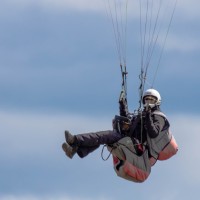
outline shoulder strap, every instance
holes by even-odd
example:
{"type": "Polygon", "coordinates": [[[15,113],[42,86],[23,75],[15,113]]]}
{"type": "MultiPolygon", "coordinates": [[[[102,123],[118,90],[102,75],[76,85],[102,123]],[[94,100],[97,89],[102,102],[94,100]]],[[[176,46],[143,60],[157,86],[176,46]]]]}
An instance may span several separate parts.
{"type": "Polygon", "coordinates": [[[152,113],[155,114],[159,115],[167,119],[166,115],[162,112],[158,110],[156,110],[152,113]]]}
{"type": "Polygon", "coordinates": [[[168,120],[166,115],[160,111],[158,110],[156,110],[151,114],[155,114],[161,116],[165,119],[165,125],[163,129],[169,128],[170,124],[168,120]]]}

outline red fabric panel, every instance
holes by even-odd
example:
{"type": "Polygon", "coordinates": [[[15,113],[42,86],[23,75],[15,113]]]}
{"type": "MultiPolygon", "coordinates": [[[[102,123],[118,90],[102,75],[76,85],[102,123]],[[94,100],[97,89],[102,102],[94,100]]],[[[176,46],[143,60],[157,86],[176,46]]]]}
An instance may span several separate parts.
{"type": "MultiPolygon", "coordinates": [[[[149,173],[145,171],[138,168],[132,164],[130,163],[126,160],[125,162],[124,160],[124,164],[120,166],[120,170],[115,170],[117,174],[117,175],[121,177],[129,180],[135,182],[143,182],[148,178],[149,174],[149,173]]],[[[113,161],[115,169],[116,169],[116,167],[120,162],[120,161],[117,157],[113,156],[113,161]]]]}

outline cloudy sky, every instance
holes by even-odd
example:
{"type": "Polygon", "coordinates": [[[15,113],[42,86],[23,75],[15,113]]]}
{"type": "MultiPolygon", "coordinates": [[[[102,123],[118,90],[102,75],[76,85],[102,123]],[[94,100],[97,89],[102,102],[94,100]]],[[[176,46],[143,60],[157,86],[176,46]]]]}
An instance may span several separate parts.
{"type": "MultiPolygon", "coordinates": [[[[107,16],[104,1],[98,0],[0,0],[0,122],[0,200],[99,200],[142,199],[157,200],[187,200],[191,198],[198,199],[199,194],[200,176],[199,172],[200,160],[198,149],[200,138],[199,134],[200,108],[199,103],[200,93],[198,89],[200,82],[200,71],[199,67],[200,59],[200,15],[199,10],[200,4],[199,0],[182,0],[178,2],[172,25],[168,36],[157,77],[154,86],[160,91],[163,101],[162,107],[171,122],[171,129],[179,145],[179,153],[169,161],[159,162],[152,168],[152,172],[149,178],[145,183],[139,184],[129,182],[117,177],[112,167],[112,158],[105,162],[101,158],[101,148],[84,159],[75,156],[73,160],[68,160],[60,148],[64,140],[64,130],[68,129],[75,134],[92,131],[111,129],[111,121],[114,115],[118,113],[118,107],[117,103],[121,81],[119,65],[111,23],[107,16]]],[[[138,97],[140,52],[138,8],[132,1],[129,5],[130,13],[128,17],[127,48],[128,88],[129,107],[133,110],[138,107],[138,97]]],[[[109,153],[105,151],[105,156],[109,153]]]]}

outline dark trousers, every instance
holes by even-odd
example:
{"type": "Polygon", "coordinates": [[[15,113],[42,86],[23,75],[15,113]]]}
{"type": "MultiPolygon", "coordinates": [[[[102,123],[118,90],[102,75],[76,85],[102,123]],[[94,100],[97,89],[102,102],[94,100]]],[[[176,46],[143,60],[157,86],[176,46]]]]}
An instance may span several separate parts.
{"type": "Polygon", "coordinates": [[[114,130],[108,130],[106,131],[102,131],[98,132],[88,133],[83,134],[75,135],[75,143],[78,147],[77,154],[82,158],[86,156],[90,153],[97,149],[100,145],[105,144],[113,144],[125,136],[119,133],[114,130]]]}

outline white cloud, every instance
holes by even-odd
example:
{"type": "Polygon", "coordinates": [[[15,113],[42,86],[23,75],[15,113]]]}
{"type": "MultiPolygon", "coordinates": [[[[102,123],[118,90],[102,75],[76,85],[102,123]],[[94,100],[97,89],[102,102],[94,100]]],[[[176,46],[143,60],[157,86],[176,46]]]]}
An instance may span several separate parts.
{"type": "MultiPolygon", "coordinates": [[[[45,196],[23,195],[3,195],[5,196],[0,196],[0,199],[3,200],[56,200],[54,199],[59,200],[93,200],[93,199],[81,197],[71,197],[63,195],[64,196],[45,196]]],[[[107,198],[102,197],[99,197],[95,198],[95,200],[110,200],[107,198]]]]}
{"type": "MultiPolygon", "coordinates": [[[[65,10],[65,9],[69,10],[86,11],[99,11],[104,13],[105,15],[105,2],[107,4],[108,0],[56,0],[58,1],[52,0],[5,0],[7,1],[2,1],[4,4],[12,6],[15,5],[15,8],[18,7],[24,8],[28,6],[38,5],[44,8],[49,8],[57,10],[57,9],[61,10],[65,10]]],[[[193,0],[189,1],[185,0],[180,0],[182,1],[178,1],[177,10],[177,12],[186,13],[184,14],[188,17],[194,17],[199,16],[198,7],[199,9],[200,3],[198,0],[193,0]]],[[[128,1],[128,9],[132,10],[132,14],[138,13],[137,14],[138,16],[139,12],[139,5],[138,1],[134,0],[136,1],[128,1]]],[[[111,5],[114,9],[114,3],[112,2],[118,2],[120,1],[113,0],[109,0],[111,4],[111,5]]],[[[171,0],[170,2],[171,6],[175,0],[171,0]]],[[[120,2],[122,3],[126,4],[126,0],[120,2]]]]}
{"type": "MultiPolygon", "coordinates": [[[[49,10],[48,9],[56,11],[64,11],[71,10],[83,12],[89,12],[87,11],[103,13],[104,16],[105,14],[105,2],[108,2],[108,0],[55,0],[5,0],[0,2],[0,8],[4,14],[5,8],[5,7],[9,6],[9,10],[12,9],[25,9],[28,7],[34,6],[38,6],[45,10],[49,10]]],[[[184,18],[192,20],[198,20],[196,19],[200,17],[199,11],[200,3],[198,0],[178,0],[177,8],[176,10],[176,14],[181,16],[181,19],[185,19],[184,18]]],[[[134,0],[136,1],[129,1],[128,4],[129,4],[128,9],[130,9],[130,15],[139,16],[139,8],[138,1],[134,0]]],[[[172,4],[176,0],[171,0],[172,4]]],[[[113,0],[110,0],[111,4],[113,0]]]]}
{"type": "Polygon", "coordinates": [[[171,33],[167,39],[167,41],[165,47],[166,50],[172,50],[182,52],[187,52],[198,51],[200,48],[199,38],[197,37],[189,37],[189,35],[181,34],[180,36],[179,34],[173,35],[171,33]]]}
{"type": "MultiPolygon", "coordinates": [[[[77,11],[86,12],[90,11],[93,12],[101,13],[106,16],[106,8],[105,3],[108,0],[56,0],[58,1],[52,0],[7,0],[2,4],[2,6],[0,2],[0,9],[4,8],[3,12],[9,9],[5,9],[4,6],[6,5],[10,7],[9,10],[18,8],[22,9],[26,9],[27,7],[36,6],[40,7],[44,10],[59,11],[63,10],[65,13],[69,10],[73,10],[77,11]]],[[[191,51],[195,51],[199,50],[200,46],[199,47],[198,37],[191,37],[189,34],[191,33],[178,33],[172,34],[173,30],[170,28],[170,33],[167,39],[167,42],[164,49],[172,50],[176,50],[186,52],[191,51]]],[[[177,6],[176,12],[174,18],[181,16],[179,20],[183,20],[189,23],[188,19],[195,21],[199,21],[199,16],[200,18],[198,7],[199,9],[200,3],[198,0],[193,0],[189,1],[185,0],[179,0],[177,6]]],[[[128,5],[130,16],[139,17],[139,6],[137,1],[129,1],[129,7],[128,5]]],[[[168,20],[170,17],[170,12],[165,14],[168,20]]],[[[160,39],[161,45],[162,45],[164,39],[160,39]]],[[[168,10],[169,11],[173,10],[171,6],[168,10]]],[[[170,0],[172,2],[172,6],[175,0],[170,0]]],[[[122,10],[125,10],[125,4],[124,7],[122,10]]],[[[161,33],[159,38],[162,38],[161,33]]],[[[110,6],[114,8],[114,5],[110,6]]],[[[112,0],[109,1],[112,2],[112,0]]],[[[145,20],[145,14],[144,17],[145,20]]],[[[145,13],[145,8],[144,11],[145,13]]],[[[13,12],[8,12],[11,13],[13,12]]],[[[188,26],[190,25],[185,25],[188,26]]],[[[158,42],[159,44],[159,39],[158,42]]]]}
{"type": "Polygon", "coordinates": [[[104,2],[100,0],[75,0],[77,1],[71,0],[30,0],[7,0],[6,3],[6,5],[10,5],[8,6],[14,5],[17,7],[25,8],[28,6],[32,6],[36,5],[39,6],[44,9],[48,9],[48,8],[56,10],[68,10],[87,11],[99,11],[104,9],[104,2]]]}
{"type": "MultiPolygon", "coordinates": [[[[64,8],[76,10],[85,11],[91,10],[96,11],[101,11],[105,12],[105,6],[104,2],[108,2],[108,0],[56,0],[58,1],[52,0],[7,0],[1,2],[5,3],[5,1],[7,5],[15,5],[19,7],[21,7],[33,5],[38,5],[44,7],[50,7],[56,9],[64,9],[64,8]]],[[[194,17],[199,16],[199,11],[198,9],[200,5],[200,2],[197,0],[189,0],[191,1],[185,0],[178,0],[177,8],[177,12],[184,13],[186,17],[194,17]]],[[[136,1],[128,1],[129,7],[136,8],[138,7],[138,2],[136,1]]],[[[110,0],[111,4],[113,0],[110,0]]],[[[176,1],[174,0],[173,0],[172,3],[176,1]]]]}
{"type": "Polygon", "coordinates": [[[192,20],[199,21],[196,19],[200,17],[199,6],[200,8],[200,1],[198,0],[189,0],[191,1],[185,0],[178,0],[177,9],[177,13],[183,14],[182,15],[182,19],[186,18],[192,20]]]}
{"type": "Polygon", "coordinates": [[[32,113],[21,113],[13,112],[9,113],[5,112],[1,112],[0,117],[2,125],[0,128],[1,135],[0,136],[0,142],[1,150],[0,154],[2,157],[6,157],[6,159],[31,155],[36,155],[45,156],[46,152],[50,153],[58,149],[58,145],[61,146],[62,142],[64,142],[64,130],[70,130],[74,134],[91,131],[95,131],[100,130],[105,128],[110,129],[111,127],[111,120],[104,118],[89,118],[86,116],[71,115],[43,114],[40,115],[32,113]],[[43,151],[40,150],[43,149],[43,151]]]}
{"type": "Polygon", "coordinates": [[[180,115],[176,115],[171,117],[171,120],[173,131],[179,145],[178,160],[177,172],[179,172],[186,182],[193,182],[193,184],[200,184],[200,174],[198,173],[200,165],[200,156],[198,148],[199,147],[200,133],[199,135],[200,125],[200,116],[184,114],[180,115]]]}

